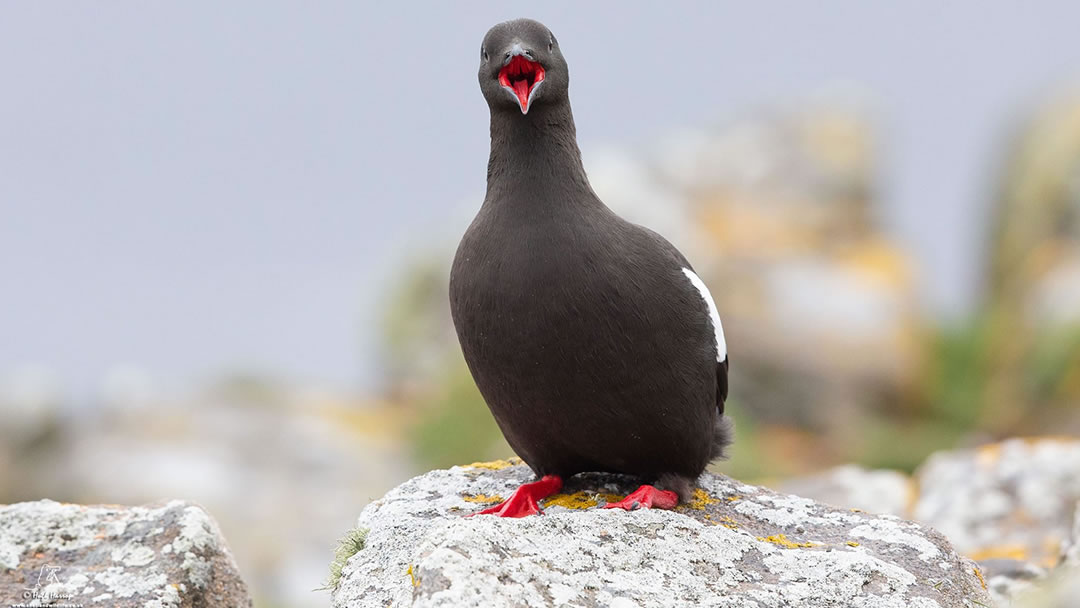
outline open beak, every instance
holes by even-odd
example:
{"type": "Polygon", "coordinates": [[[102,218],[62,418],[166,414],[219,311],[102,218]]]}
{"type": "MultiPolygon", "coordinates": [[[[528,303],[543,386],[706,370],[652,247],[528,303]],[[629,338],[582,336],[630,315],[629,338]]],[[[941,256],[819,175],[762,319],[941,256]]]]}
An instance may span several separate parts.
{"type": "Polygon", "coordinates": [[[498,79],[503,88],[515,97],[523,114],[527,113],[536,90],[545,77],[545,71],[542,65],[526,56],[528,53],[516,45],[499,73],[498,79]]]}

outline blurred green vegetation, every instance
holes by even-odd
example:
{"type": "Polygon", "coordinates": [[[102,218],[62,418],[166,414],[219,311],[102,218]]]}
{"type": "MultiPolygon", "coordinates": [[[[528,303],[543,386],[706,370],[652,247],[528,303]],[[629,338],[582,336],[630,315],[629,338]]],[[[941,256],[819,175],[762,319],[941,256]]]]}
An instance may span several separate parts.
{"type": "Polygon", "coordinates": [[[416,462],[424,469],[438,468],[507,456],[511,451],[501,439],[501,434],[478,390],[462,358],[452,356],[446,370],[433,386],[437,387],[424,406],[425,413],[413,428],[410,437],[416,462]]]}
{"type": "Polygon", "coordinates": [[[1036,402],[1049,402],[1059,407],[1067,404],[1066,397],[1069,393],[1077,393],[1080,380],[1080,326],[1074,326],[1042,331],[1036,339],[1025,373],[1025,389],[1036,402]]]}

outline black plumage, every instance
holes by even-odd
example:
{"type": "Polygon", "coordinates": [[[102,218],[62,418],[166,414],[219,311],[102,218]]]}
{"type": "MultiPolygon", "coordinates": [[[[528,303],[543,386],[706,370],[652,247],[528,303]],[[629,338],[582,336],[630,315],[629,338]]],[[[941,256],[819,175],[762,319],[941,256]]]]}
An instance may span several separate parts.
{"type": "Polygon", "coordinates": [[[697,289],[686,271],[693,268],[676,248],[653,231],[623,220],[600,201],[591,188],[582,165],[568,94],[568,69],[556,40],[545,25],[525,19],[498,24],[487,33],[481,51],[480,84],[490,108],[491,146],[484,203],[459,245],[450,276],[450,301],[454,323],[469,369],[510,446],[539,475],[569,476],[586,470],[625,473],[658,480],[686,500],[693,482],[710,461],[721,456],[733,437],[729,419],[722,416],[727,390],[726,346],[711,317],[707,291],[697,289]]]}

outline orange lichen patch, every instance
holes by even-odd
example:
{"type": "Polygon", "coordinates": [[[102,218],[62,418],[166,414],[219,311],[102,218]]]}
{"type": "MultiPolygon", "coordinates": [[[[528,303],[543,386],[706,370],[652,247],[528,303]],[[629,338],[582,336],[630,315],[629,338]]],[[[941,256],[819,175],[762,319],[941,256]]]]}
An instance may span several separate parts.
{"type": "Polygon", "coordinates": [[[984,547],[968,554],[968,557],[975,561],[981,561],[989,559],[1011,559],[1021,561],[1028,561],[1029,555],[1028,549],[1021,545],[1001,545],[999,546],[984,547]]]}
{"type": "Polygon", "coordinates": [[[859,547],[860,545],[860,543],[853,541],[848,541],[845,543],[849,546],[854,547],[859,547]]]}
{"type": "Polygon", "coordinates": [[[1061,539],[1051,537],[1043,538],[1042,546],[1043,552],[1043,557],[1040,561],[1041,565],[1048,568],[1052,568],[1057,565],[1060,560],[1060,556],[1062,552],[1062,543],[1061,539]]]}
{"type": "MultiPolygon", "coordinates": [[[[976,450],[976,462],[980,465],[985,467],[993,465],[1000,459],[1003,443],[993,443],[980,446],[976,450]]],[[[1010,439],[1009,442],[1020,441],[1030,447],[1034,447],[1040,444],[1047,443],[1065,443],[1072,444],[1076,442],[1076,438],[1060,435],[1044,435],[1040,436],[1032,436],[1010,439]]]]}
{"type": "Polygon", "coordinates": [[[909,476],[907,485],[908,489],[907,499],[905,505],[905,511],[908,518],[913,518],[913,514],[920,495],[921,488],[918,480],[909,476]]]}
{"type": "Polygon", "coordinates": [[[990,467],[997,463],[1001,454],[1001,443],[994,443],[981,446],[976,450],[976,463],[982,467],[990,467]]]}
{"type": "Polygon", "coordinates": [[[462,496],[463,500],[470,503],[491,504],[499,503],[503,501],[502,497],[498,495],[489,496],[484,494],[478,494],[474,495],[466,495],[462,496]]]}
{"type": "Polygon", "coordinates": [[[519,458],[514,457],[514,458],[494,460],[495,461],[480,462],[476,462],[462,466],[469,468],[473,468],[493,470],[499,470],[518,465],[522,462],[519,458]]]}
{"type": "Polygon", "coordinates": [[[593,493],[581,491],[570,494],[560,493],[552,496],[543,501],[544,508],[555,506],[578,510],[591,508],[596,506],[602,501],[610,503],[622,500],[624,496],[615,494],[603,493],[593,493]]]}
{"type": "Polygon", "coordinates": [[[1041,435],[1039,436],[1029,436],[1020,438],[1022,441],[1031,446],[1041,443],[1057,443],[1076,444],[1077,438],[1066,435],[1041,435]]]}
{"type": "Polygon", "coordinates": [[[758,537],[757,540],[767,542],[786,548],[806,548],[815,546],[816,544],[808,541],[801,543],[797,543],[790,540],[783,533],[766,537],[758,537]]]}
{"type": "Polygon", "coordinates": [[[413,587],[418,587],[420,583],[419,579],[415,576],[413,566],[410,564],[407,570],[407,573],[410,578],[411,583],[413,587]]]}
{"type": "Polygon", "coordinates": [[[984,590],[988,589],[987,588],[987,584],[981,571],[978,567],[974,567],[973,571],[975,575],[978,579],[984,590]]]}
{"type": "Polygon", "coordinates": [[[742,499],[743,497],[742,496],[734,495],[735,496],[726,497],[725,500],[729,502],[734,502],[742,499]]]}
{"type": "Polygon", "coordinates": [[[840,258],[841,262],[863,277],[875,281],[881,286],[889,288],[897,288],[910,285],[912,281],[912,272],[906,256],[883,241],[876,239],[868,239],[843,253],[840,258]]]}
{"type": "Polygon", "coordinates": [[[305,411],[311,412],[317,417],[332,423],[337,427],[365,438],[380,445],[396,445],[408,427],[408,417],[402,415],[401,408],[386,402],[377,402],[358,404],[345,400],[330,399],[314,401],[305,411]]]}
{"type": "Polygon", "coordinates": [[[705,510],[706,506],[721,502],[721,499],[715,498],[711,496],[701,488],[694,489],[693,498],[679,507],[696,510],[705,510]]]}

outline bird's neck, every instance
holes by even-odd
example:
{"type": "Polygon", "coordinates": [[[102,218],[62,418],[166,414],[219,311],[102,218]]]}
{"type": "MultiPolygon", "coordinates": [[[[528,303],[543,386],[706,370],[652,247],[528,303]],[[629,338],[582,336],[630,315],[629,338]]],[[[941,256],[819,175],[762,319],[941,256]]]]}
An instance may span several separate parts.
{"type": "Polygon", "coordinates": [[[491,113],[491,149],[487,173],[488,200],[508,205],[523,202],[546,205],[599,203],[587,180],[576,139],[576,130],[570,106],[568,102],[536,106],[524,115],[516,111],[496,110],[491,113]]]}

